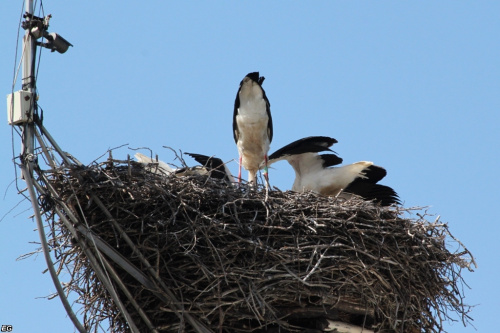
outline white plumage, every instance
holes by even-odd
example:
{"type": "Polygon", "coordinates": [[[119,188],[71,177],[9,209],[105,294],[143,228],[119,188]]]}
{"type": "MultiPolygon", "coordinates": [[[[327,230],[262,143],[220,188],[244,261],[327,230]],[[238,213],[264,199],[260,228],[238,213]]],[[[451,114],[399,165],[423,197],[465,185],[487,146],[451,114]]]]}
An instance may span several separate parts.
{"type": "MultiPolygon", "coordinates": [[[[240,158],[239,175],[239,182],[241,179],[241,167],[244,167],[249,172],[248,179],[249,183],[256,184],[256,175],[262,163],[267,164],[267,154],[269,150],[272,139],[272,120],[270,110],[270,104],[264,91],[261,85],[265,77],[259,77],[259,72],[253,72],[248,74],[241,82],[236,96],[233,117],[233,133],[235,142],[237,146],[240,158]]],[[[263,175],[267,178],[267,167],[263,175]]]]}
{"type": "Polygon", "coordinates": [[[341,333],[374,333],[374,331],[366,328],[339,321],[335,321],[328,319],[326,319],[327,325],[323,330],[324,332],[341,333]]]}
{"type": "Polygon", "coordinates": [[[364,170],[373,164],[373,162],[363,161],[344,166],[331,168],[324,168],[321,157],[316,153],[305,153],[288,157],[287,160],[294,170],[296,175],[292,188],[293,191],[302,192],[307,190],[316,192],[322,195],[329,196],[337,196],[341,191],[345,189],[357,178],[365,178],[364,170]]]}
{"type": "Polygon", "coordinates": [[[136,157],[137,161],[145,165],[148,165],[154,173],[160,173],[165,174],[167,175],[175,172],[176,171],[167,164],[164,162],[160,160],[155,160],[139,152],[135,154],[135,159],[136,157]]]}

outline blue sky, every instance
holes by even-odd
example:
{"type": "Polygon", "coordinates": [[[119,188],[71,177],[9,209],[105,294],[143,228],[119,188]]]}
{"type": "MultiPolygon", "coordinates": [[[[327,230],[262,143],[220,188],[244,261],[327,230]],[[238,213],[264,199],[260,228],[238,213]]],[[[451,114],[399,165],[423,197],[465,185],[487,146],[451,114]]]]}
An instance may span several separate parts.
{"type": "MultiPolygon", "coordinates": [[[[235,95],[240,81],[248,72],[259,71],[266,79],[264,86],[271,105],[274,127],[273,151],[297,139],[312,135],[332,136],[340,142],[332,148],[348,163],[367,159],[386,168],[389,175],[381,182],[397,190],[406,207],[427,206],[429,213],[449,224],[451,232],[475,255],[479,266],[474,273],[463,272],[470,289],[465,289],[466,303],[477,306],[471,314],[478,332],[495,331],[500,295],[498,287],[498,192],[500,83],[500,2],[492,1],[401,1],[237,2],[223,1],[214,3],[154,1],[132,2],[70,2],[57,0],[44,2],[45,14],[53,14],[49,31],[61,34],[75,46],[64,55],[42,51],[38,77],[39,103],[44,111],[44,124],[61,146],[87,165],[111,148],[129,144],[113,153],[116,158],[135,154],[129,148],[148,147],[164,161],[175,163],[173,153],[164,146],[187,152],[215,155],[227,161],[239,157],[232,136],[232,115],[235,95]]],[[[29,204],[17,194],[12,156],[19,153],[20,140],[4,121],[0,148],[3,158],[1,165],[0,241],[1,265],[0,324],[13,324],[16,332],[67,332],[73,330],[60,301],[40,298],[55,292],[41,255],[18,262],[16,258],[37,248],[38,237],[29,204]]],[[[7,95],[12,89],[18,26],[22,4],[10,1],[1,5],[0,91],[7,95]]],[[[274,165],[270,172],[271,185],[290,190],[294,172],[285,161],[274,165]]],[[[449,322],[446,326],[450,332],[472,332],[474,327],[449,322]]],[[[238,164],[231,162],[230,168],[236,174],[238,164]]],[[[13,90],[20,90],[19,80],[13,90]]]]}

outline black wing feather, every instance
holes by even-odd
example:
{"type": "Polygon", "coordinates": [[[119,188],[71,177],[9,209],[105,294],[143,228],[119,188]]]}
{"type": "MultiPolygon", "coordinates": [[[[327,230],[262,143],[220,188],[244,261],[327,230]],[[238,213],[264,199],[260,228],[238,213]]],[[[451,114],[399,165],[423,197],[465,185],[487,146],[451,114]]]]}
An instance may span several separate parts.
{"type": "Polygon", "coordinates": [[[233,119],[233,136],[236,144],[238,141],[238,128],[236,118],[238,114],[238,110],[240,106],[239,91],[240,93],[241,88],[241,84],[240,82],[240,86],[237,92],[234,106],[233,119]]]}
{"type": "Polygon", "coordinates": [[[301,154],[306,153],[315,153],[325,151],[332,151],[328,148],[339,141],[335,139],[330,137],[322,136],[312,136],[297,140],[279,149],[269,156],[269,160],[277,159],[285,156],[301,154]]]}
{"type": "Polygon", "coordinates": [[[373,200],[380,203],[383,206],[388,206],[392,204],[400,204],[399,196],[391,187],[379,184],[375,184],[385,177],[387,173],[385,169],[379,166],[373,165],[364,170],[365,176],[368,178],[357,178],[346,187],[345,192],[352,193],[360,196],[367,200],[373,200]]]}
{"type": "Polygon", "coordinates": [[[365,182],[353,182],[343,191],[358,195],[362,197],[367,200],[373,200],[379,203],[383,206],[389,206],[393,204],[401,204],[399,197],[396,191],[390,187],[384,185],[365,182]]]}
{"type": "Polygon", "coordinates": [[[367,178],[366,179],[358,178],[354,181],[360,181],[372,183],[374,184],[379,182],[381,180],[387,175],[387,171],[383,168],[379,166],[373,165],[363,170],[364,173],[367,178]]]}
{"type": "MultiPolygon", "coordinates": [[[[266,102],[266,110],[268,117],[268,134],[269,140],[271,143],[273,136],[273,125],[271,113],[270,108],[270,103],[265,93],[264,89],[262,89],[263,93],[263,96],[266,102]]],[[[262,82],[264,80],[263,76],[262,78],[262,82]]]]}
{"type": "Polygon", "coordinates": [[[343,159],[334,154],[323,154],[318,156],[324,161],[322,161],[323,165],[323,168],[326,168],[331,166],[338,165],[342,163],[343,159]]]}

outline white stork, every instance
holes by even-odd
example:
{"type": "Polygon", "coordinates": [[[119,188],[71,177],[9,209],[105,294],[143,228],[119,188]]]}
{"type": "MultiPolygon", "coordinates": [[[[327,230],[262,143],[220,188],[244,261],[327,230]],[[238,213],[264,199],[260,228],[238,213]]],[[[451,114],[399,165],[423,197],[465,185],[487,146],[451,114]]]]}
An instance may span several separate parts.
{"type": "Polygon", "coordinates": [[[171,167],[166,163],[160,160],[155,160],[139,152],[135,154],[135,157],[139,163],[149,166],[154,173],[161,174],[169,175],[170,174],[175,173],[176,170],[171,167]]]}
{"type": "Polygon", "coordinates": [[[243,166],[249,172],[248,181],[251,185],[256,185],[256,175],[262,163],[264,166],[264,176],[266,180],[266,185],[268,186],[267,156],[273,135],[273,129],[270,108],[270,104],[262,87],[265,77],[259,77],[259,72],[254,72],[246,75],[241,82],[235,100],[233,120],[233,131],[234,139],[239,151],[239,168],[238,181],[241,182],[241,167],[243,166]]]}
{"type": "Polygon", "coordinates": [[[175,169],[171,168],[168,164],[160,160],[155,160],[140,153],[136,153],[135,156],[140,163],[149,167],[153,173],[169,175],[173,174],[178,177],[182,177],[194,175],[205,175],[215,179],[220,179],[225,181],[229,184],[234,183],[234,179],[224,162],[220,159],[215,157],[211,157],[199,154],[184,153],[194,158],[202,166],[186,167],[175,169]]]}
{"type": "Polygon", "coordinates": [[[227,167],[225,163],[219,158],[212,156],[210,157],[205,155],[190,153],[184,153],[195,159],[199,163],[207,170],[210,177],[216,179],[220,179],[225,181],[229,184],[234,184],[234,179],[230,171],[227,167]]]}
{"type": "Polygon", "coordinates": [[[374,200],[385,206],[399,203],[398,195],[392,188],[376,183],[386,176],[386,170],[368,161],[362,161],[339,167],[332,166],[342,163],[342,159],[334,154],[327,154],[319,155],[318,153],[324,151],[332,151],[328,148],[338,141],[329,137],[315,136],[301,139],[284,146],[269,156],[268,165],[284,159],[293,167],[296,176],[291,190],[299,192],[309,190],[325,196],[338,196],[341,192],[359,195],[368,200],[374,200]]]}

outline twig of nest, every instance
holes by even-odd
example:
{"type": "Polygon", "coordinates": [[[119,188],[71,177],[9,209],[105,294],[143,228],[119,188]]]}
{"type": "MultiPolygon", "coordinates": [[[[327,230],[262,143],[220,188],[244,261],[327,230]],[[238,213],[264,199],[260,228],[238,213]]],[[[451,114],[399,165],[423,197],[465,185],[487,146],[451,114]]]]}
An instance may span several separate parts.
{"type": "Polygon", "coordinates": [[[464,304],[462,269],[470,269],[473,258],[469,251],[451,235],[445,223],[425,221],[425,215],[416,219],[402,217],[420,209],[384,208],[356,197],[346,200],[321,197],[311,193],[271,191],[267,200],[263,192],[233,187],[206,177],[179,177],[159,175],[132,161],[109,160],[104,163],[83,167],[60,168],[49,172],[47,185],[57,194],[44,205],[46,218],[52,223],[52,246],[62,268],[68,269],[72,277],[66,287],[78,295],[86,328],[94,332],[107,320],[113,332],[128,332],[133,326],[142,332],[322,332],[329,329],[328,323],[338,321],[378,332],[441,332],[444,319],[468,321],[470,308],[464,304]],[[124,311],[117,307],[117,301],[96,272],[96,264],[110,282],[124,311]],[[71,233],[63,219],[70,220],[80,236],[71,233]],[[459,249],[451,253],[447,247],[450,242],[459,249]]]}

